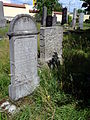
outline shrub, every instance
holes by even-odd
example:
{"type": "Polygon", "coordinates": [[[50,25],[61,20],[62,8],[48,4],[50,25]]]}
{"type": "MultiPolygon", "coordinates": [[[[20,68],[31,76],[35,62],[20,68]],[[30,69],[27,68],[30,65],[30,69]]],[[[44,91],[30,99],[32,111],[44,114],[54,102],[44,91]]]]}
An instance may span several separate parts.
{"type": "Polygon", "coordinates": [[[68,24],[71,25],[72,19],[72,18],[69,14],[68,16],[68,24]]]}
{"type": "Polygon", "coordinates": [[[90,81],[90,36],[88,31],[80,35],[75,33],[76,34],[71,34],[65,37],[65,39],[63,43],[63,54],[64,64],[65,68],[63,72],[63,82],[64,86],[63,87],[64,91],[65,91],[72,94],[73,95],[78,99],[84,100],[83,101],[87,104],[88,104],[90,99],[89,95],[90,81]]]}
{"type": "Polygon", "coordinates": [[[86,19],[85,22],[86,23],[90,23],[90,19],[86,19]]]}

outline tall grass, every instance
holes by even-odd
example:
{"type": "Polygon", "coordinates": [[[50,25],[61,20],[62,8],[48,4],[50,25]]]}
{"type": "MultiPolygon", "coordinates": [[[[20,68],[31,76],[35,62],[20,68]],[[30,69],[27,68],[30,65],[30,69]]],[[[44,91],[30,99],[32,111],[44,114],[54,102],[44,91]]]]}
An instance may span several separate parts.
{"type": "MultiPolygon", "coordinates": [[[[15,101],[16,106],[20,108],[18,112],[13,116],[9,116],[9,115],[3,112],[2,114],[0,111],[0,117],[2,116],[1,120],[89,120],[90,118],[90,109],[86,107],[83,108],[83,109],[79,106],[78,105],[78,100],[77,100],[74,98],[67,92],[67,94],[62,91],[64,86],[64,84],[66,81],[68,88],[70,84],[70,80],[72,82],[72,74],[68,74],[71,75],[71,76],[67,76],[65,69],[66,66],[59,66],[62,68],[58,69],[57,68],[53,69],[54,70],[48,68],[48,66],[44,66],[38,70],[38,72],[40,79],[40,85],[31,95],[16,102],[15,101]]],[[[0,100],[4,98],[8,97],[8,87],[10,83],[10,65],[9,60],[9,42],[6,38],[5,40],[0,41],[0,100]]],[[[67,62],[69,64],[69,68],[67,69],[73,68],[71,67],[69,63],[73,63],[69,60],[72,60],[72,56],[70,55],[75,52],[74,56],[77,53],[81,55],[81,58],[83,54],[86,58],[87,57],[86,53],[90,50],[88,46],[89,46],[87,41],[84,41],[84,40],[80,38],[79,42],[78,39],[77,35],[76,37],[76,41],[75,39],[72,39],[68,40],[69,37],[67,35],[66,38],[64,41],[64,49],[63,51],[66,58],[66,64],[67,62]],[[78,53],[77,49],[81,50],[78,53]],[[71,59],[67,59],[68,57],[71,58],[71,59]],[[83,51],[84,53],[81,52],[83,51]]],[[[38,30],[40,30],[40,24],[38,24],[38,30]]],[[[69,88],[72,90],[73,86],[69,88]]],[[[38,36],[38,41],[39,41],[39,37],[38,36]]],[[[84,39],[88,40],[87,38],[84,39]]],[[[39,46],[39,42],[38,43],[39,46]]]]}
{"type": "Polygon", "coordinates": [[[10,67],[9,60],[10,62],[9,57],[9,41],[7,40],[4,40],[0,41],[0,99],[4,98],[4,97],[8,96],[8,87],[10,80],[9,73],[10,75],[10,67]]]}
{"type": "Polygon", "coordinates": [[[55,76],[53,75],[53,71],[49,69],[50,68],[43,66],[45,67],[39,70],[40,81],[40,85],[32,95],[27,99],[31,100],[25,105],[23,107],[21,106],[20,112],[16,114],[15,115],[12,119],[13,120],[87,120],[89,118],[89,114],[90,112],[88,108],[78,110],[76,106],[76,102],[69,94],[65,94],[64,92],[60,90],[60,85],[57,80],[55,76]]]}
{"type": "Polygon", "coordinates": [[[7,24],[6,27],[2,28],[0,28],[0,36],[5,37],[7,37],[8,27],[9,29],[9,24],[7,24]]]}
{"type": "MultiPolygon", "coordinates": [[[[89,107],[90,103],[90,98],[89,94],[90,90],[89,91],[90,85],[90,37],[89,30],[84,30],[84,31],[80,33],[81,32],[78,32],[72,33],[66,36],[63,42],[63,55],[65,70],[62,75],[64,76],[64,80],[63,78],[64,84],[64,90],[68,93],[70,93],[74,95],[77,99],[81,100],[86,103],[89,107]]],[[[82,104],[83,106],[83,103],[82,104]]]]}

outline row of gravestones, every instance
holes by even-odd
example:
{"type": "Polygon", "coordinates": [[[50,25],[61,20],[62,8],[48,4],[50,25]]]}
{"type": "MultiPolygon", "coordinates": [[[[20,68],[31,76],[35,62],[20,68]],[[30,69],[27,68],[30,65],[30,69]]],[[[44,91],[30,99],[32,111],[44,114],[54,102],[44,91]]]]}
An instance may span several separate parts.
{"type": "Polygon", "coordinates": [[[52,14],[51,17],[49,14],[47,17],[47,7],[45,6],[43,6],[43,11],[41,24],[43,27],[47,26],[45,27],[55,26],[57,22],[57,18],[55,13],[53,17],[52,18],[52,14]]]}
{"type": "MultiPolygon", "coordinates": [[[[75,10],[74,8],[73,14],[72,27],[75,28],[76,24],[77,12],[76,8],[75,10]]],[[[84,17],[84,13],[80,13],[79,18],[79,28],[82,29],[83,29],[83,23],[84,17]]]]}
{"type": "MultiPolygon", "coordinates": [[[[57,18],[55,13],[53,17],[51,16],[53,15],[49,16],[51,15],[47,16],[47,7],[45,6],[43,6],[43,11],[42,18],[41,25],[45,27],[46,25],[46,27],[55,26],[57,22],[57,18]]],[[[67,8],[63,8],[62,11],[62,25],[66,23],[67,23],[67,8]]]]}
{"type": "MultiPolygon", "coordinates": [[[[55,26],[57,22],[57,18],[55,13],[52,19],[52,16],[47,16],[47,8],[45,5],[43,8],[42,23],[41,21],[42,26],[47,26],[48,27],[53,25],[54,26],[55,26]]],[[[3,7],[3,3],[4,2],[0,1],[0,27],[5,27],[6,25],[6,21],[4,17],[3,7]]],[[[63,8],[62,13],[62,24],[63,24],[67,23],[68,19],[67,21],[67,8],[63,8]]],[[[83,29],[83,25],[84,13],[80,13],[79,22],[79,28],[82,29],[83,29]]],[[[72,27],[75,28],[76,20],[77,12],[75,8],[73,14],[72,27]]]]}
{"type": "MultiPolygon", "coordinates": [[[[67,8],[63,8],[62,13],[62,25],[66,23],[68,23],[67,10],[67,8]]],[[[76,25],[77,11],[75,7],[73,13],[72,27],[74,29],[76,25]]],[[[80,13],[79,18],[79,28],[82,29],[83,29],[83,23],[84,17],[84,13],[80,13]]]]}
{"type": "MultiPolygon", "coordinates": [[[[10,28],[8,33],[10,44],[10,58],[11,76],[11,84],[9,87],[9,95],[12,100],[17,100],[32,93],[34,90],[39,84],[39,79],[37,73],[37,37],[38,33],[35,21],[33,19],[30,15],[22,14],[21,15],[17,15],[11,22],[10,24],[10,28]]],[[[62,46],[63,32],[63,28],[59,26],[54,26],[52,27],[41,27],[40,32],[40,57],[41,61],[47,62],[47,61],[51,60],[54,53],[57,53],[59,58],[61,59],[62,51],[62,46]]]]}
{"type": "MultiPolygon", "coordinates": [[[[54,26],[55,26],[57,22],[57,18],[55,13],[53,17],[51,16],[47,16],[47,8],[45,5],[43,8],[42,23],[41,21],[42,26],[44,26],[49,27],[53,25],[54,26]]],[[[66,23],[68,23],[67,9],[68,8],[63,8],[62,11],[62,25],[66,23]]],[[[75,28],[77,15],[77,11],[78,10],[74,9],[73,14],[72,27],[73,28],[75,28]]],[[[82,29],[83,29],[83,25],[84,13],[80,13],[79,20],[79,28],[82,29]]]]}

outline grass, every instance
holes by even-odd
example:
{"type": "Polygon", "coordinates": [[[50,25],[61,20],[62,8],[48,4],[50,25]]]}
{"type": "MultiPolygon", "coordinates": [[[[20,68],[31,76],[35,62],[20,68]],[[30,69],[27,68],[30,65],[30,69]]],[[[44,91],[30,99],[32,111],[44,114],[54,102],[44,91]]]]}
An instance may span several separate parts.
{"type": "Polygon", "coordinates": [[[6,24],[8,25],[4,28],[0,28],[0,36],[3,37],[7,37],[8,27],[9,29],[9,24],[6,24]]]}
{"type": "MultiPolygon", "coordinates": [[[[90,29],[90,23],[85,23],[84,21],[83,26],[83,30],[85,30],[90,29]]],[[[79,23],[76,23],[76,28],[78,28],[79,27],[79,23]]]]}
{"type": "Polygon", "coordinates": [[[19,113],[15,114],[15,116],[11,119],[14,120],[88,120],[90,112],[89,109],[86,108],[82,109],[78,109],[77,106],[77,101],[74,100],[71,95],[66,94],[62,91],[60,89],[60,85],[57,81],[56,77],[54,76],[52,71],[47,67],[44,66],[43,68],[39,70],[40,81],[40,85],[36,90],[30,97],[29,95],[28,101],[25,106],[25,101],[22,102],[17,105],[23,104],[23,108],[22,105],[21,105],[21,109],[19,113]]]}
{"type": "Polygon", "coordinates": [[[4,98],[4,97],[8,96],[8,87],[10,80],[9,73],[10,75],[10,67],[9,60],[10,62],[9,57],[9,41],[7,39],[3,39],[5,40],[0,41],[0,99],[4,98]]]}
{"type": "Polygon", "coordinates": [[[90,23],[83,23],[84,29],[90,29],[90,23]]]}
{"type": "MultiPolygon", "coordinates": [[[[38,33],[38,42],[37,40],[38,48],[38,55],[40,52],[40,35],[38,33]]],[[[37,28],[39,33],[40,32],[40,28],[41,24],[39,23],[37,23],[37,28]]]]}
{"type": "MultiPolygon", "coordinates": [[[[40,85],[33,93],[33,94],[20,100],[16,102],[14,102],[15,105],[20,108],[20,111],[13,116],[9,116],[7,113],[1,112],[0,113],[0,120],[89,120],[90,118],[90,109],[86,107],[83,108],[83,109],[78,105],[78,101],[70,95],[65,93],[61,90],[61,81],[59,82],[58,80],[57,71],[50,70],[48,67],[49,66],[43,66],[42,68],[38,69],[38,74],[40,78],[40,85]]],[[[5,40],[0,41],[0,100],[7,98],[8,98],[8,87],[10,83],[10,75],[9,50],[9,40],[5,38],[3,39],[5,40]]],[[[40,24],[38,24],[38,30],[40,30],[40,24]]],[[[58,70],[58,74],[61,75],[59,72],[58,70]]],[[[39,41],[39,38],[38,39],[39,41]]]]}

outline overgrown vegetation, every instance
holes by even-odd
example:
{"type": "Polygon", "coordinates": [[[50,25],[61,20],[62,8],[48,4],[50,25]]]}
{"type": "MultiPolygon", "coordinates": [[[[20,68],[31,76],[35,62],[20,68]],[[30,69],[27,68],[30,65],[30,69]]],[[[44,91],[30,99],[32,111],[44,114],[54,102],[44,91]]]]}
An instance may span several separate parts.
{"type": "Polygon", "coordinates": [[[9,60],[10,62],[9,57],[9,41],[5,39],[2,39],[4,40],[0,41],[0,99],[4,98],[4,97],[8,96],[8,87],[10,80],[10,76],[9,78],[10,74],[10,67],[9,60]]]}
{"type": "Polygon", "coordinates": [[[25,107],[24,105],[23,107],[18,114],[17,114],[11,119],[16,120],[79,120],[79,119],[83,120],[87,120],[89,116],[89,110],[87,108],[78,110],[76,106],[76,102],[69,94],[65,94],[64,92],[60,90],[60,83],[58,83],[57,77],[57,73],[56,76],[54,72],[47,67],[43,67],[45,68],[39,69],[40,82],[40,86],[38,88],[29,99],[30,100],[25,107]]]}
{"type": "MultiPolygon", "coordinates": [[[[40,86],[35,90],[33,94],[16,102],[15,103],[16,106],[21,109],[13,116],[10,116],[6,113],[2,111],[2,113],[0,110],[0,120],[89,120],[90,118],[90,110],[89,105],[90,101],[89,97],[90,73],[89,68],[90,70],[90,37],[88,29],[87,31],[82,32],[82,30],[80,34],[75,33],[71,33],[71,34],[65,36],[63,42],[63,63],[61,66],[56,52],[52,59],[52,61],[49,61],[48,66],[42,66],[44,67],[38,69],[38,73],[40,78],[40,86]]],[[[10,83],[10,78],[9,47],[9,42],[6,38],[5,40],[0,41],[0,100],[8,98],[8,87],[10,83]]],[[[38,24],[38,30],[40,30],[40,24],[38,24]]],[[[40,41],[39,40],[39,36],[38,37],[38,41],[40,41]]],[[[38,47],[40,43],[38,42],[38,47]]]]}
{"type": "Polygon", "coordinates": [[[44,6],[48,7],[47,8],[47,14],[50,15],[52,14],[52,10],[57,11],[61,11],[62,9],[62,4],[60,4],[58,0],[38,0],[37,3],[36,7],[39,11],[40,16],[42,16],[43,5],[44,6]]]}
{"type": "Polygon", "coordinates": [[[6,24],[8,25],[4,28],[0,28],[0,36],[2,37],[6,37],[7,35],[9,24],[6,24]]]}
{"type": "Polygon", "coordinates": [[[90,39],[89,30],[85,30],[87,31],[81,31],[80,33],[80,31],[73,33],[70,34],[66,36],[65,40],[63,42],[63,49],[64,47],[63,51],[64,65],[65,69],[63,70],[65,70],[63,74],[63,86],[65,91],[72,94],[77,98],[75,99],[78,99],[82,101],[81,103],[83,106],[83,102],[88,105],[90,105],[90,98],[89,94],[90,90],[89,92],[90,84],[90,39]]]}

